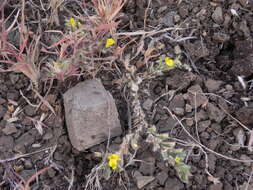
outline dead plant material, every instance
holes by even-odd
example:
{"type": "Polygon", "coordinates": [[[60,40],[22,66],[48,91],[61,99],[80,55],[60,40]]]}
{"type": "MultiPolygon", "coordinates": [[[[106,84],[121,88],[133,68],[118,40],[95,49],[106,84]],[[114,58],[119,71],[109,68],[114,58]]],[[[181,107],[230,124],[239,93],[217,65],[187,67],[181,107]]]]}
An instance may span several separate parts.
{"type": "Polygon", "coordinates": [[[47,167],[40,170],[29,178],[26,183],[23,189],[26,190],[30,190],[31,188],[30,187],[30,183],[40,175],[49,169],[53,167],[53,165],[51,165],[47,167]]]}
{"type": "Polygon", "coordinates": [[[126,2],[126,0],[92,0],[94,7],[96,11],[98,20],[96,21],[100,20],[101,23],[106,24],[110,24],[115,22],[115,20],[119,17],[117,17],[120,11],[123,7],[126,2]]]}
{"type": "MultiPolygon", "coordinates": [[[[12,66],[7,68],[9,69],[4,69],[0,68],[0,72],[21,72],[25,75],[34,83],[37,88],[38,86],[38,82],[40,75],[39,69],[35,64],[38,58],[38,48],[40,37],[40,36],[36,37],[36,39],[34,38],[31,43],[29,43],[29,39],[31,34],[26,27],[24,23],[24,1],[22,2],[21,19],[21,24],[18,25],[20,34],[19,47],[17,48],[12,44],[8,41],[8,35],[11,30],[14,26],[17,20],[19,14],[19,10],[18,12],[14,20],[14,21],[8,29],[5,29],[5,25],[6,21],[2,20],[0,21],[1,27],[0,55],[2,56],[2,60],[0,60],[1,64],[2,63],[10,64],[12,66]]],[[[2,13],[3,15],[3,10],[2,13]]]]}

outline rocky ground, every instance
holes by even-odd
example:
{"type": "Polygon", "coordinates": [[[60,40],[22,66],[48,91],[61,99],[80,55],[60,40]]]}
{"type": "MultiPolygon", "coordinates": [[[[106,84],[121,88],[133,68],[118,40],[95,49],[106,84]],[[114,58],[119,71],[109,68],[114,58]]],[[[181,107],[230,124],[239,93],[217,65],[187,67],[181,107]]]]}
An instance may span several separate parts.
{"type": "MultiPolygon", "coordinates": [[[[197,189],[223,190],[241,189],[253,189],[252,172],[253,153],[250,149],[252,138],[253,113],[252,102],[253,52],[253,0],[194,0],[190,1],[182,0],[128,0],[122,10],[121,22],[117,32],[124,32],[160,30],[167,27],[184,28],[161,33],[145,38],[143,46],[147,47],[154,38],[160,53],[172,57],[181,56],[181,62],[192,69],[176,68],[165,72],[161,75],[143,81],[140,86],[139,96],[149,124],[154,124],[160,133],[168,133],[171,139],[179,143],[187,153],[186,163],[191,167],[191,176],[188,184],[182,183],[173,168],[165,163],[158,154],[152,152],[151,147],[143,145],[137,153],[136,159],[142,160],[126,170],[129,178],[125,185],[119,184],[116,177],[102,183],[104,190],[121,189],[170,190],[197,189]],[[174,118],[168,110],[172,111],[174,118]]],[[[14,189],[18,182],[27,180],[39,171],[53,162],[55,166],[38,176],[34,182],[30,184],[32,189],[68,189],[71,183],[71,189],[84,189],[86,184],[86,177],[94,166],[100,162],[100,158],[94,158],[92,152],[104,152],[108,143],[103,143],[81,152],[72,147],[69,139],[64,115],[63,94],[77,83],[92,77],[85,77],[60,83],[54,83],[48,93],[42,88],[41,92],[54,109],[57,114],[52,114],[47,106],[43,105],[38,108],[39,99],[35,92],[31,90],[29,79],[20,73],[0,73],[0,189],[14,189]],[[38,131],[43,124],[43,135],[38,131]]],[[[128,127],[127,102],[124,97],[122,82],[124,71],[120,62],[115,61],[122,73],[121,77],[115,70],[106,70],[98,73],[96,77],[100,78],[104,86],[112,95],[116,103],[123,132],[121,136],[111,139],[109,150],[117,150],[120,145],[128,127]]],[[[136,66],[139,74],[144,73],[147,65],[159,58],[151,58],[147,60],[143,55],[132,60],[132,64],[136,66]]],[[[68,17],[68,11],[60,8],[59,15],[63,17],[68,17]]],[[[27,7],[27,11],[39,5],[39,1],[35,1],[27,7]]],[[[72,11],[76,7],[67,1],[63,4],[72,11]]],[[[15,3],[11,1],[11,5],[6,12],[6,17],[15,7],[15,3]]],[[[138,48],[130,46],[133,55],[138,48]]],[[[30,23],[37,27],[36,19],[30,23]]],[[[63,27],[54,26],[58,29],[63,27]]]]}

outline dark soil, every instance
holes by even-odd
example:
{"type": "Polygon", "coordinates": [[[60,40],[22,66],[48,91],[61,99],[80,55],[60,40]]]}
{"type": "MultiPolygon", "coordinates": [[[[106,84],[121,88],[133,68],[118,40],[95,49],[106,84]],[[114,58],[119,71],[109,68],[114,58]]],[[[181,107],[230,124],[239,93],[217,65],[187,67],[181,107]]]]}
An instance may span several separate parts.
{"type": "MultiPolygon", "coordinates": [[[[252,85],[253,73],[253,0],[216,0],[212,1],[206,0],[179,1],[171,0],[152,0],[147,13],[147,21],[145,30],[162,29],[166,27],[178,27],[186,29],[169,32],[156,37],[166,46],[160,52],[175,58],[179,51],[182,56],[182,62],[191,66],[192,71],[177,69],[166,72],[161,76],[144,81],[141,85],[140,95],[147,118],[150,124],[154,124],[160,133],[169,133],[170,137],[174,139],[182,140],[189,146],[183,147],[188,153],[187,163],[191,166],[192,175],[188,185],[180,182],[174,169],[166,165],[157,154],[153,153],[150,146],[143,147],[138,151],[136,159],[146,161],[137,164],[127,170],[129,181],[124,184],[131,190],[137,189],[135,175],[154,176],[154,180],[141,189],[152,190],[166,190],[201,189],[220,190],[245,189],[252,174],[252,164],[229,160],[227,157],[242,160],[253,160],[253,153],[243,146],[247,146],[251,132],[246,130],[233,118],[238,120],[251,130],[253,123],[252,85]],[[209,149],[223,155],[223,157],[209,151],[204,152],[200,149],[191,145],[194,141],[170,115],[165,108],[169,108],[182,122],[191,135],[209,149]],[[239,81],[238,76],[243,77],[247,85],[245,90],[239,81]],[[206,171],[218,179],[221,183],[215,184],[206,171]],[[238,16],[231,14],[231,8],[237,12],[238,16]],[[194,94],[197,90],[196,101],[194,94]],[[174,92],[173,98],[170,92],[174,92]]],[[[30,153],[50,147],[56,147],[51,150],[44,151],[8,162],[2,162],[0,166],[0,189],[12,189],[19,180],[26,180],[38,171],[46,167],[50,163],[54,163],[58,169],[50,169],[38,177],[37,182],[31,185],[31,189],[68,189],[69,184],[67,179],[70,179],[74,170],[74,181],[72,189],[84,189],[86,182],[85,177],[100,160],[93,157],[92,152],[106,150],[106,143],[96,146],[85,152],[78,152],[72,147],[68,137],[64,120],[64,110],[62,102],[62,93],[79,81],[73,80],[67,81],[63,84],[54,84],[48,95],[42,86],[41,92],[46,98],[56,111],[56,116],[48,114],[44,122],[43,135],[39,134],[32,119],[39,120],[43,113],[50,113],[46,106],[34,107],[39,102],[31,88],[30,81],[23,75],[19,73],[0,73],[0,159],[4,160],[22,154],[30,153]],[[22,110],[18,116],[18,120],[10,124],[6,121],[13,117],[13,113],[18,107],[22,110]],[[31,101],[31,105],[21,96],[20,91],[31,101]]],[[[118,30],[124,32],[143,30],[144,13],[148,5],[148,0],[129,0],[123,9],[122,22],[118,30]]],[[[121,83],[117,72],[111,71],[105,71],[98,74],[105,86],[112,94],[115,99],[123,128],[127,130],[127,106],[123,96],[121,83]]],[[[115,179],[103,183],[103,190],[124,189],[124,185],[119,185],[115,179]]],[[[115,151],[122,141],[122,137],[117,137],[111,141],[110,149],[115,151]]],[[[145,68],[137,64],[144,59],[134,60],[141,73],[145,68]]],[[[59,15],[69,16],[67,10],[60,10],[59,15]]],[[[66,5],[74,12],[75,6],[70,3],[66,5]]],[[[31,28],[36,29],[39,24],[31,22],[31,28]]],[[[253,182],[250,181],[248,189],[253,189],[253,182]]],[[[50,27],[42,23],[43,31],[50,27]]],[[[49,39],[44,36],[45,43],[50,45],[49,39]]],[[[62,28],[52,25],[50,29],[62,28]]],[[[14,7],[5,12],[10,14],[14,7]]],[[[39,0],[33,3],[39,5],[39,0]]],[[[47,11],[41,15],[47,16],[47,11]]],[[[33,8],[28,6],[27,11],[33,8]]]]}

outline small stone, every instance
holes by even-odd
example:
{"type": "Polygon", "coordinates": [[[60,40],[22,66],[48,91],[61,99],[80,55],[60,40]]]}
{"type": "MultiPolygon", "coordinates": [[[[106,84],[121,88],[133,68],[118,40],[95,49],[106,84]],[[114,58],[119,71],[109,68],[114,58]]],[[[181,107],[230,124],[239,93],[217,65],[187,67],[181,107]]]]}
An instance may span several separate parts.
{"type": "Polygon", "coordinates": [[[16,133],[17,133],[17,129],[13,123],[11,123],[7,122],[5,128],[3,129],[2,130],[5,135],[10,135],[16,133]]]}
{"type": "Polygon", "coordinates": [[[176,55],[178,55],[182,53],[182,51],[179,45],[177,45],[174,47],[174,51],[176,55]]]}
{"type": "MultiPolygon", "coordinates": [[[[242,154],[244,155],[241,155],[240,159],[243,160],[252,160],[249,156],[242,154]]],[[[248,167],[252,166],[251,165],[251,162],[243,162],[244,165],[248,167]]]]}
{"type": "Polygon", "coordinates": [[[210,103],[208,103],[207,107],[207,111],[210,119],[215,121],[219,123],[225,118],[226,114],[224,112],[214,105],[210,103]]]}
{"type": "Polygon", "coordinates": [[[183,183],[181,182],[176,178],[168,178],[165,185],[165,189],[170,190],[182,190],[184,187],[183,183]]]}
{"type": "Polygon", "coordinates": [[[228,84],[225,86],[226,90],[231,91],[233,90],[233,86],[229,84],[228,84]]]}
{"type": "Polygon", "coordinates": [[[211,124],[211,121],[209,120],[205,120],[207,121],[200,121],[198,124],[198,131],[201,132],[205,131],[211,124]]]}
{"type": "Polygon", "coordinates": [[[163,186],[164,186],[165,183],[168,177],[168,173],[164,171],[160,172],[156,177],[156,179],[157,179],[159,184],[163,186]]]}
{"type": "Polygon", "coordinates": [[[243,107],[237,111],[236,114],[237,117],[236,118],[241,121],[244,125],[252,125],[253,123],[253,108],[251,107],[243,107]]]}
{"type": "Polygon", "coordinates": [[[180,15],[176,14],[174,17],[174,21],[175,23],[179,23],[181,18],[180,19],[180,15]]]}
{"type": "Polygon", "coordinates": [[[205,111],[201,109],[201,110],[196,113],[196,118],[197,122],[202,121],[208,119],[208,115],[206,111],[205,113],[205,111]]]}
{"type": "Polygon", "coordinates": [[[182,94],[179,94],[175,96],[171,101],[169,105],[169,109],[171,110],[178,115],[184,115],[185,100],[184,99],[182,94]]]}
{"type": "Polygon", "coordinates": [[[174,18],[175,12],[171,11],[173,12],[169,12],[163,17],[163,21],[162,21],[165,26],[169,27],[173,27],[174,25],[174,18]]]}
{"type": "Polygon", "coordinates": [[[15,143],[21,146],[31,146],[35,141],[35,137],[28,132],[25,133],[16,140],[15,143]]]}
{"type": "Polygon", "coordinates": [[[213,139],[209,141],[208,146],[211,150],[215,150],[218,145],[219,145],[220,141],[220,139],[213,139]]]}
{"type": "Polygon", "coordinates": [[[240,23],[239,28],[239,30],[242,31],[245,37],[250,37],[251,33],[249,28],[248,27],[247,22],[248,21],[244,20],[240,23]]]}
{"type": "Polygon", "coordinates": [[[31,170],[23,170],[20,172],[20,176],[21,176],[23,180],[28,181],[31,177],[32,176],[37,172],[37,171],[33,169],[31,170]]]}
{"type": "Polygon", "coordinates": [[[12,137],[10,136],[4,136],[0,137],[0,152],[12,151],[14,146],[14,141],[12,137]]]}
{"type": "Polygon", "coordinates": [[[186,18],[188,15],[189,11],[187,6],[179,6],[179,14],[182,18],[186,18]]]}
{"type": "Polygon", "coordinates": [[[107,140],[109,136],[109,129],[110,131],[110,137],[115,137],[120,135],[122,131],[115,102],[111,94],[107,91],[105,89],[100,80],[94,79],[92,80],[87,80],[78,84],[74,87],[68,90],[64,95],[64,102],[66,122],[70,140],[72,144],[77,150],[82,151],[93,146],[101,143],[107,140]]]}
{"type": "Polygon", "coordinates": [[[157,12],[159,13],[157,14],[160,14],[165,11],[168,7],[167,4],[166,6],[162,6],[158,8],[157,12]]]}
{"type": "Polygon", "coordinates": [[[194,120],[192,119],[186,119],[186,125],[190,127],[193,126],[194,122],[194,120]]]}
{"type": "Polygon", "coordinates": [[[181,116],[185,115],[184,114],[184,109],[182,108],[177,107],[173,109],[173,111],[176,115],[181,116]]]}
{"type": "Polygon", "coordinates": [[[0,120],[3,118],[7,110],[6,109],[4,106],[0,105],[0,120]]]}
{"type": "Polygon", "coordinates": [[[224,33],[214,33],[213,38],[213,40],[219,42],[220,43],[224,43],[230,40],[230,36],[224,33]]]}
{"type": "Polygon", "coordinates": [[[153,104],[153,100],[149,98],[146,100],[145,101],[143,104],[143,108],[148,111],[151,110],[153,104]]]}
{"type": "Polygon", "coordinates": [[[200,137],[205,139],[209,139],[210,137],[209,133],[206,132],[202,132],[200,135],[200,137]]]}
{"type": "Polygon", "coordinates": [[[0,105],[4,104],[5,102],[6,104],[6,100],[0,97],[0,105]]]}
{"type": "Polygon", "coordinates": [[[249,1],[250,0],[238,0],[241,5],[245,7],[248,5],[249,1]]]}
{"type": "Polygon", "coordinates": [[[55,169],[51,168],[50,167],[47,171],[48,174],[50,178],[51,178],[55,177],[56,173],[55,169]]]}
{"type": "Polygon", "coordinates": [[[19,79],[19,74],[14,73],[10,73],[12,74],[9,74],[10,80],[11,81],[13,85],[15,85],[19,79]]]}
{"type": "Polygon", "coordinates": [[[217,7],[213,13],[212,15],[212,19],[218,24],[222,24],[223,22],[223,12],[221,7],[217,7]]]}
{"type": "Polygon", "coordinates": [[[145,176],[149,176],[153,175],[153,174],[155,170],[155,158],[153,157],[147,157],[149,158],[145,158],[143,162],[142,161],[139,169],[139,171],[145,176]]]}
{"type": "Polygon", "coordinates": [[[28,105],[24,107],[25,114],[29,116],[33,116],[37,113],[36,112],[35,108],[29,105],[28,105]]]}
{"type": "Polygon", "coordinates": [[[148,184],[152,182],[155,178],[152,176],[137,176],[136,179],[137,186],[140,190],[141,189],[148,184]]]}
{"type": "Polygon", "coordinates": [[[215,92],[219,90],[221,85],[222,85],[222,81],[212,80],[214,79],[207,79],[209,80],[205,81],[205,85],[207,88],[208,92],[215,92]]]}
{"type": "Polygon", "coordinates": [[[27,170],[33,169],[33,164],[31,160],[27,159],[24,161],[24,168],[27,170]]]}
{"type": "Polygon", "coordinates": [[[63,160],[63,156],[60,152],[56,151],[54,154],[54,158],[56,161],[60,161],[63,160]]]}
{"type": "Polygon", "coordinates": [[[228,28],[231,22],[231,18],[230,15],[226,14],[225,16],[223,25],[227,28],[228,28]]]}
{"type": "Polygon", "coordinates": [[[200,86],[198,84],[193,86],[192,86],[188,89],[189,99],[190,103],[192,107],[195,107],[195,102],[197,108],[202,105],[207,103],[208,102],[208,98],[204,95],[202,90],[200,86]],[[195,95],[196,93],[196,97],[195,95]]]}
{"type": "Polygon", "coordinates": [[[237,128],[233,130],[233,134],[236,138],[238,145],[243,146],[245,146],[246,136],[245,132],[241,129],[239,128],[237,128]]]}
{"type": "Polygon", "coordinates": [[[187,113],[193,112],[192,111],[193,109],[191,105],[187,104],[186,103],[185,110],[187,113]]]}
{"type": "Polygon", "coordinates": [[[51,132],[47,132],[43,137],[43,140],[48,140],[52,138],[53,138],[53,134],[51,132]]]}

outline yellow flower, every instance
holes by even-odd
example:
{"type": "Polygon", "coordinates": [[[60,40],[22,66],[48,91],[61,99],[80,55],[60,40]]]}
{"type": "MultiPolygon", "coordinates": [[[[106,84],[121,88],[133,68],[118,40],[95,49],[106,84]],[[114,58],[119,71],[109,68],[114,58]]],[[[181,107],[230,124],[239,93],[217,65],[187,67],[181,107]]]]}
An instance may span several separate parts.
{"type": "Polygon", "coordinates": [[[164,60],[166,65],[169,67],[174,67],[176,65],[174,60],[166,56],[164,60]]]}
{"type": "Polygon", "coordinates": [[[177,164],[183,161],[182,160],[180,157],[176,156],[175,159],[175,161],[177,164]]]}
{"type": "Polygon", "coordinates": [[[112,46],[116,43],[114,39],[113,38],[109,38],[106,40],[106,44],[105,47],[108,48],[112,46]]]}
{"type": "Polygon", "coordinates": [[[78,24],[76,20],[72,17],[71,17],[68,22],[68,26],[72,29],[73,29],[77,28],[78,24]]]}
{"type": "Polygon", "coordinates": [[[108,165],[112,170],[116,170],[118,167],[119,162],[120,158],[121,157],[117,154],[112,154],[108,156],[108,165]]]}

